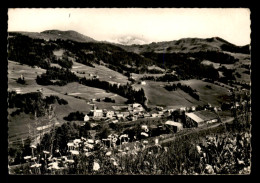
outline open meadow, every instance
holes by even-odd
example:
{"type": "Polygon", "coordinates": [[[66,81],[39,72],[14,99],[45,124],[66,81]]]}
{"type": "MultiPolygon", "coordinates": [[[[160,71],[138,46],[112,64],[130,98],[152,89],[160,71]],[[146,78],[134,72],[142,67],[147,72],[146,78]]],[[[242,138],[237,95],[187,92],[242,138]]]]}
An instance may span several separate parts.
{"type": "MultiPolygon", "coordinates": [[[[47,86],[38,85],[35,80],[37,76],[45,72],[45,70],[36,67],[34,68],[24,64],[22,65],[16,62],[8,61],[8,91],[15,91],[22,94],[26,93],[35,92],[41,90],[43,96],[47,96],[54,95],[66,100],[69,103],[66,105],[61,105],[55,104],[55,112],[57,124],[61,124],[65,122],[63,118],[72,112],[80,111],[86,114],[93,108],[93,102],[99,108],[111,110],[113,109],[112,106],[117,105],[123,105],[127,99],[117,95],[113,93],[109,93],[104,90],[96,88],[86,86],[75,82],[62,86],[49,85],[47,86]],[[27,84],[23,85],[16,82],[16,81],[21,75],[22,73],[24,77],[27,84]],[[105,97],[109,97],[115,100],[115,103],[107,103],[102,101],[105,97]],[[90,103],[90,100],[95,98],[96,99],[100,98],[102,100],[99,102],[95,101],[90,103]]],[[[28,125],[33,126],[35,121],[32,115],[22,113],[19,116],[19,121],[16,116],[9,118],[9,125],[8,123],[9,131],[9,140],[14,141],[18,139],[28,137],[28,125]]],[[[43,120],[42,124],[38,124],[43,126],[47,124],[48,120],[43,120]]],[[[13,112],[13,110],[9,110],[9,113],[13,112]]]]}
{"type": "Polygon", "coordinates": [[[99,78],[99,80],[114,83],[126,84],[128,82],[128,78],[122,74],[108,68],[102,65],[93,64],[95,67],[86,66],[86,65],[73,61],[73,65],[71,71],[80,77],[84,77],[84,76],[88,79],[93,77],[89,75],[98,76],[99,78]],[[85,73],[86,74],[81,74],[81,73],[85,73]]]}
{"type": "Polygon", "coordinates": [[[134,88],[138,89],[143,88],[148,99],[148,106],[153,107],[157,105],[175,109],[185,106],[189,107],[193,106],[202,105],[209,103],[215,106],[220,106],[221,102],[227,101],[229,97],[228,89],[218,86],[214,84],[198,80],[192,79],[194,80],[185,80],[173,82],[170,83],[179,83],[184,84],[189,86],[193,89],[196,89],[200,97],[199,101],[190,96],[190,95],[179,89],[175,91],[168,91],[163,87],[169,83],[165,82],[146,81],[146,85],[134,84],[134,88]],[[206,85],[211,86],[211,89],[207,88],[206,85]]]}
{"type": "MultiPolygon", "coordinates": [[[[227,88],[222,87],[211,83],[202,81],[200,80],[193,79],[191,80],[186,80],[180,81],[181,84],[184,84],[189,86],[193,89],[197,90],[198,93],[200,97],[200,100],[205,103],[209,103],[214,106],[221,106],[219,105],[223,102],[229,102],[229,97],[230,95],[227,88]],[[206,85],[210,86],[211,88],[206,87],[206,85]]],[[[178,82],[174,82],[177,83],[179,83],[178,82]]]]}

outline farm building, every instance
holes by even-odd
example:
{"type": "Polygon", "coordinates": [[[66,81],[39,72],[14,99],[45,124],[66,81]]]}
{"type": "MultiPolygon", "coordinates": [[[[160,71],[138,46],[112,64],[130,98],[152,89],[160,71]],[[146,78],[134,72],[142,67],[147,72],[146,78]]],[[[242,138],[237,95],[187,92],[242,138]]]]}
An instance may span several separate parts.
{"type": "Polygon", "coordinates": [[[105,115],[107,118],[113,118],[114,114],[114,111],[107,111],[105,115]]]}
{"type": "Polygon", "coordinates": [[[113,120],[112,123],[118,123],[118,120],[113,120]]]}
{"type": "Polygon", "coordinates": [[[165,110],[164,113],[165,116],[170,116],[171,114],[172,113],[168,110],[165,110]]]}
{"type": "Polygon", "coordinates": [[[119,114],[116,114],[117,119],[120,119],[124,117],[125,116],[121,113],[117,113],[119,114]]]}
{"type": "Polygon", "coordinates": [[[121,112],[121,115],[122,113],[124,117],[126,117],[130,115],[130,113],[128,112],[121,112]]]}
{"type": "Polygon", "coordinates": [[[163,107],[160,106],[156,106],[156,110],[161,111],[163,110],[163,107]]]}
{"type": "Polygon", "coordinates": [[[144,110],[141,104],[135,103],[133,104],[129,104],[128,107],[128,111],[139,112],[144,111],[144,110]]]}
{"type": "Polygon", "coordinates": [[[186,120],[186,122],[187,126],[192,127],[197,127],[202,126],[206,124],[218,122],[219,120],[218,115],[213,112],[206,110],[202,111],[200,111],[188,113],[185,114],[186,120]]]}
{"type": "Polygon", "coordinates": [[[186,111],[186,107],[182,107],[181,106],[180,111],[186,111]]]}
{"type": "Polygon", "coordinates": [[[158,111],[158,116],[162,116],[163,115],[163,111],[158,111]]]}
{"type": "Polygon", "coordinates": [[[151,114],[147,113],[145,113],[144,116],[146,118],[151,117],[151,114]]]}
{"type": "Polygon", "coordinates": [[[89,116],[87,115],[84,116],[84,121],[87,122],[85,121],[89,121],[89,116]]]}
{"type": "Polygon", "coordinates": [[[148,126],[146,125],[141,125],[141,129],[146,130],[144,131],[148,130],[148,126]]]}
{"type": "Polygon", "coordinates": [[[138,116],[134,115],[131,115],[130,118],[130,120],[135,121],[138,119],[138,116]]]}
{"type": "Polygon", "coordinates": [[[177,132],[183,129],[183,124],[179,123],[180,122],[170,121],[166,121],[165,124],[167,127],[169,131],[177,132]]]}
{"type": "Polygon", "coordinates": [[[152,113],[152,117],[154,118],[159,116],[158,115],[157,113],[152,113]]]}
{"type": "Polygon", "coordinates": [[[146,85],[146,83],[147,82],[143,81],[142,80],[141,85],[146,85]]]}
{"type": "Polygon", "coordinates": [[[141,107],[141,104],[135,103],[131,104],[133,105],[129,104],[134,108],[141,107]]]}

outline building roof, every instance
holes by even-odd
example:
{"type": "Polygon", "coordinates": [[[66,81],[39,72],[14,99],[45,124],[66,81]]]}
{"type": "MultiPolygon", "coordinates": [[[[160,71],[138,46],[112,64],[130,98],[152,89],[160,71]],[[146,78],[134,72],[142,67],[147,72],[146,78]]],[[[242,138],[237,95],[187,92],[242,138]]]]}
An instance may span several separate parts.
{"type": "Polygon", "coordinates": [[[165,124],[168,125],[180,127],[184,127],[183,126],[181,123],[172,121],[166,121],[165,124]]]}
{"type": "Polygon", "coordinates": [[[123,114],[129,114],[129,112],[120,112],[123,114]]]}
{"type": "Polygon", "coordinates": [[[186,113],[186,115],[195,121],[199,123],[200,122],[206,121],[214,119],[217,119],[218,117],[215,113],[207,110],[206,111],[204,110],[202,111],[198,111],[190,113],[186,113]]]}
{"type": "Polygon", "coordinates": [[[149,127],[154,129],[158,127],[155,125],[149,125],[151,126],[149,127]]]}
{"type": "Polygon", "coordinates": [[[198,123],[205,121],[199,117],[194,113],[186,113],[187,116],[193,120],[198,123]]]}
{"type": "Polygon", "coordinates": [[[200,117],[200,118],[204,120],[208,120],[217,119],[218,118],[217,114],[211,111],[205,110],[201,111],[199,111],[195,112],[196,115],[200,117]]]}
{"type": "Polygon", "coordinates": [[[104,111],[101,109],[99,110],[90,110],[91,112],[95,112],[102,113],[104,111]]]}

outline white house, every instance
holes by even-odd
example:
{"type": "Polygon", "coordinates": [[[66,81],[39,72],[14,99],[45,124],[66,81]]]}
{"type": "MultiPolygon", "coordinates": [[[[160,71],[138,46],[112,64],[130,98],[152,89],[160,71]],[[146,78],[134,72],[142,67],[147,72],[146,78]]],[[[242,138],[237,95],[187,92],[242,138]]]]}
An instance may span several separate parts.
{"type": "Polygon", "coordinates": [[[141,104],[135,103],[131,106],[133,106],[133,112],[139,112],[144,110],[141,104]]]}
{"type": "Polygon", "coordinates": [[[142,80],[141,85],[146,85],[146,83],[147,82],[143,81],[142,80]]]}
{"type": "Polygon", "coordinates": [[[84,119],[85,123],[87,121],[89,121],[89,116],[87,115],[85,115],[84,119]]]}
{"type": "Polygon", "coordinates": [[[160,106],[156,106],[156,110],[161,111],[163,110],[163,107],[160,106]]]}
{"type": "Polygon", "coordinates": [[[117,123],[119,121],[117,120],[113,120],[112,123],[117,123]]]}
{"type": "Polygon", "coordinates": [[[180,111],[186,111],[186,107],[182,107],[181,106],[180,111]]]}
{"type": "Polygon", "coordinates": [[[122,115],[123,113],[123,117],[126,117],[130,115],[130,113],[128,112],[121,112],[122,115]]]}
{"type": "Polygon", "coordinates": [[[153,117],[158,117],[158,114],[154,113],[152,113],[152,117],[155,118],[153,117]]]}
{"type": "Polygon", "coordinates": [[[141,125],[141,129],[145,130],[149,128],[148,127],[147,125],[141,125]]]}
{"type": "Polygon", "coordinates": [[[133,109],[134,108],[141,107],[141,104],[137,103],[133,103],[135,104],[132,104],[133,109]]]}
{"type": "Polygon", "coordinates": [[[113,118],[114,114],[114,111],[107,111],[106,116],[108,118],[113,118]]]}
{"type": "Polygon", "coordinates": [[[124,117],[125,116],[121,113],[117,113],[119,114],[116,114],[116,117],[119,119],[124,117]]]}

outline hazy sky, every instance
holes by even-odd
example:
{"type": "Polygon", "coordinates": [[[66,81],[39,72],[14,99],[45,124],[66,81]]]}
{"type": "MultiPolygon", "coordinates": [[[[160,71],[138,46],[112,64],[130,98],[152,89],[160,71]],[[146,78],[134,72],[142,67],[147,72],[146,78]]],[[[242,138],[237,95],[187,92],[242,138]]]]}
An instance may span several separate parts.
{"type": "Polygon", "coordinates": [[[114,8],[96,9],[92,8],[84,9],[35,9],[18,8],[14,9],[9,9],[8,14],[9,18],[8,23],[8,31],[20,31],[39,32],[52,29],[65,30],[74,30],[99,41],[104,40],[113,40],[122,36],[135,36],[150,42],[167,41],[176,40],[189,37],[207,38],[217,36],[237,45],[241,45],[250,44],[250,10],[243,8],[220,8],[216,9],[182,8],[148,8],[134,8],[120,9],[114,8]]]}

